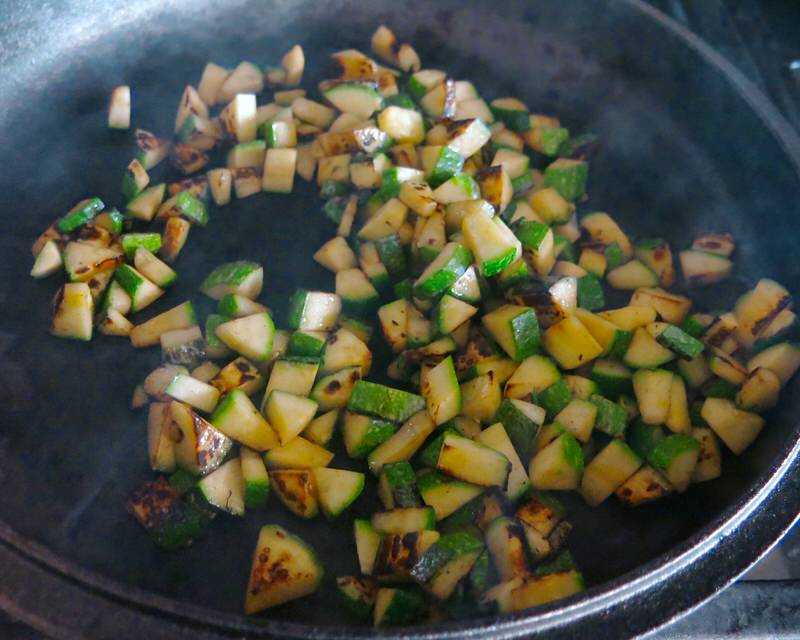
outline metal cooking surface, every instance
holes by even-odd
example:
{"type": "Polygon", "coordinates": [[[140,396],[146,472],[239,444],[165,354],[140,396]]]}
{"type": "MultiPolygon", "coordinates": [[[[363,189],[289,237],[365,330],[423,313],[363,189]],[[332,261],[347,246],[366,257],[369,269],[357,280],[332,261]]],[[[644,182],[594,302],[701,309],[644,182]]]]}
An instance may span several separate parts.
{"type": "MultiPolygon", "coordinates": [[[[277,522],[309,539],[323,558],[328,579],[319,593],[269,614],[269,618],[329,624],[346,622],[330,601],[334,576],[355,570],[349,517],[337,523],[299,521],[273,503],[267,512],[236,520],[219,516],[200,543],[175,555],[158,551],[122,507],[126,494],[147,476],[144,415],[128,411],[131,388],[157,363],[157,353],[133,353],[125,341],[102,338],[88,345],[66,343],[46,336],[48,303],[56,285],[28,280],[30,240],[71,202],[94,192],[115,203],[121,174],[134,148],[130,135],[110,133],[104,126],[106,92],[124,80],[136,87],[134,125],[166,133],[184,83],[195,82],[208,58],[229,66],[244,58],[269,63],[296,40],[306,47],[312,79],[324,76],[319,57],[346,46],[365,47],[377,22],[382,19],[413,40],[427,66],[440,66],[474,81],[485,95],[518,94],[542,111],[559,113],[573,130],[597,131],[605,143],[591,170],[590,206],[610,210],[637,234],[665,233],[679,247],[698,231],[726,229],[745,239],[738,257],[738,281],[716,289],[711,307],[730,305],[734,294],[758,274],[770,274],[790,285],[800,282],[800,263],[777,260],[793,248],[792,226],[799,205],[784,196],[797,190],[797,177],[787,162],[764,166],[760,157],[782,157],[781,148],[725,82],[672,39],[656,47],[661,29],[634,18],[625,2],[592,16],[566,17],[557,2],[511,3],[507,14],[498,15],[488,3],[462,13],[446,2],[425,18],[386,4],[381,11],[340,2],[322,7],[312,3],[262,5],[237,2],[220,7],[204,3],[170,17],[153,1],[115,12],[100,6],[93,17],[51,16],[60,26],[60,37],[34,57],[14,61],[21,74],[0,79],[0,95],[8,96],[0,120],[5,136],[0,159],[6,171],[0,179],[0,277],[2,405],[7,409],[0,432],[0,519],[20,535],[89,570],[124,585],[238,617],[253,543],[261,523],[277,522]],[[348,15],[348,30],[330,30],[330,15],[348,15]],[[759,233],[766,220],[777,233],[759,233]],[[596,33],[617,33],[615,40],[599,38],[596,33]],[[741,131],[751,132],[744,147],[741,131]]],[[[567,500],[575,527],[570,546],[590,585],[599,585],[663,554],[714,520],[781,459],[797,432],[791,418],[800,408],[798,394],[790,394],[771,420],[771,428],[743,458],[726,457],[724,478],[632,513],[613,503],[591,512],[573,495],[567,500]]],[[[311,253],[330,235],[313,188],[303,186],[292,196],[257,196],[212,214],[210,227],[194,231],[178,265],[180,284],[153,309],[152,314],[189,297],[204,305],[196,286],[211,267],[227,259],[250,258],[265,263],[265,301],[282,316],[287,296],[297,284],[331,289],[333,280],[310,260],[311,253]]],[[[369,487],[350,515],[368,514],[375,506],[369,487]]],[[[345,456],[336,455],[335,465],[350,466],[345,456]]]]}

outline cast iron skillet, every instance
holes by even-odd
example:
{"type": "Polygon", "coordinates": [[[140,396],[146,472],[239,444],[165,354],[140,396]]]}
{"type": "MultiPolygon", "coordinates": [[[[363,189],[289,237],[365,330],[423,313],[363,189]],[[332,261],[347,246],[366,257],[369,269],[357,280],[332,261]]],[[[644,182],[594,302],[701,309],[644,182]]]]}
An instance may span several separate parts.
{"type": "MultiPolygon", "coordinates": [[[[0,547],[8,562],[33,562],[29,577],[40,597],[26,600],[6,573],[4,606],[23,610],[35,624],[63,635],[129,636],[131,620],[141,627],[136,636],[163,637],[176,621],[194,633],[356,638],[372,630],[353,628],[333,604],[332,577],[356,570],[349,523],[301,522],[277,507],[241,520],[219,517],[203,540],[187,551],[168,555],[157,550],[121,507],[130,488],[147,477],[144,418],[128,410],[131,389],[157,361],[157,353],[133,353],[125,341],[101,338],[86,346],[47,336],[48,303],[56,284],[28,280],[31,240],[53,219],[79,198],[96,193],[117,205],[121,172],[133,152],[132,136],[106,130],[104,106],[111,87],[129,82],[135,89],[134,124],[165,134],[170,130],[176,101],[186,81],[195,82],[207,59],[231,66],[243,58],[269,64],[296,41],[306,47],[310,81],[320,80],[328,52],[351,46],[365,48],[376,25],[385,21],[419,49],[425,64],[473,80],[486,96],[516,94],[539,111],[559,114],[573,131],[594,130],[604,142],[591,170],[591,207],[609,210],[636,234],[665,234],[680,248],[698,231],[730,230],[739,240],[735,281],[708,292],[708,308],[731,305],[735,291],[767,273],[797,291],[800,267],[794,253],[798,212],[800,142],[766,100],[734,69],[696,38],[637,0],[580,2],[508,0],[502,3],[354,1],[121,3],[68,0],[48,4],[20,2],[5,9],[0,78],[0,167],[0,354],[2,425],[0,432],[0,547]],[[311,541],[323,558],[328,577],[318,594],[260,617],[245,619],[240,613],[250,555],[259,525],[277,521],[311,541]],[[97,615],[97,625],[55,619],[56,610],[97,615]],[[69,586],[68,600],[48,603],[47,593],[60,594],[69,586]]],[[[585,594],[529,613],[412,629],[418,637],[519,636],[536,631],[544,636],[575,637],[598,632],[613,638],[653,628],[709,598],[765,552],[796,517],[800,470],[797,460],[800,404],[796,383],[787,390],[758,442],[742,458],[725,457],[723,478],[634,512],[611,503],[592,513],[570,498],[575,530],[570,545],[591,587],[585,594]]],[[[313,188],[302,188],[292,197],[256,197],[213,213],[208,229],[192,231],[188,247],[178,264],[180,284],[153,312],[194,296],[201,276],[221,261],[246,257],[266,263],[266,300],[281,316],[287,296],[297,285],[330,288],[333,280],[313,264],[309,256],[333,230],[321,218],[313,188]]],[[[376,505],[363,497],[354,513],[368,514],[376,505]]]]}

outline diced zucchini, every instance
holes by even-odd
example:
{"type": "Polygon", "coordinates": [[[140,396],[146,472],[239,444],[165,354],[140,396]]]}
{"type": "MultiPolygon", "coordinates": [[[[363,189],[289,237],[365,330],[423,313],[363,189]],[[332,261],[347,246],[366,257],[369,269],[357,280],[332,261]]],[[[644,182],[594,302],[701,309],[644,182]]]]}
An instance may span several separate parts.
{"type": "Polygon", "coordinates": [[[403,422],[421,410],[425,408],[425,399],[420,396],[372,382],[362,380],[356,383],[348,404],[348,409],[353,412],[373,415],[394,422],[403,422]]]}
{"type": "MultiPolygon", "coordinates": [[[[134,260],[135,268],[143,275],[159,287],[165,288],[173,285],[177,279],[177,274],[171,268],[158,258],[149,250],[140,246],[135,249],[134,260]]],[[[159,240],[158,244],[160,247],[161,241],[160,236],[156,235],[159,240]]]]}
{"type": "Polygon", "coordinates": [[[202,382],[188,375],[178,375],[172,381],[165,390],[166,394],[199,410],[208,413],[212,412],[218,403],[220,393],[217,388],[202,382]]]}
{"type": "Polygon", "coordinates": [[[671,372],[663,370],[638,370],[632,377],[633,386],[642,419],[649,424],[663,424],[667,419],[669,414],[673,377],[671,372]]]}
{"type": "Polygon", "coordinates": [[[355,254],[349,246],[344,238],[337,236],[324,244],[313,256],[314,260],[334,273],[353,268],[357,266],[357,260],[355,254]]]}
{"type": "Polygon", "coordinates": [[[460,583],[469,573],[483,551],[484,546],[481,540],[467,533],[452,533],[444,536],[427,549],[423,556],[415,563],[411,571],[412,577],[425,586],[427,591],[431,593],[436,599],[445,600],[450,597],[460,583]]]}
{"type": "Polygon", "coordinates": [[[520,611],[574,595],[584,590],[584,583],[582,575],[576,569],[571,569],[540,576],[527,577],[520,584],[513,587],[508,596],[508,611],[520,611]]]}
{"type": "Polygon", "coordinates": [[[421,497],[425,504],[433,509],[437,521],[447,517],[462,507],[484,491],[483,487],[463,481],[450,479],[445,476],[434,471],[430,471],[420,474],[417,481],[421,497]]]}
{"type": "Polygon", "coordinates": [[[704,427],[694,427],[691,432],[692,436],[700,443],[700,451],[698,457],[697,464],[694,468],[691,479],[692,483],[704,482],[718,478],[721,474],[721,454],[718,442],[716,437],[711,429],[704,427]]]}
{"type": "Polygon", "coordinates": [[[176,469],[176,444],[171,432],[172,424],[172,416],[169,403],[154,402],[149,406],[148,421],[148,455],[151,469],[156,471],[171,472],[176,469]]]}
{"type": "Polygon", "coordinates": [[[155,543],[162,548],[170,550],[188,546],[201,535],[211,518],[208,508],[197,501],[182,498],[179,490],[170,484],[166,478],[161,477],[154,481],[146,483],[134,491],[127,502],[127,509],[147,531],[155,543]]]}
{"type": "Polygon", "coordinates": [[[661,287],[669,288],[674,284],[675,276],[672,252],[668,243],[662,239],[654,238],[643,239],[636,243],[635,250],[635,256],[654,271],[658,276],[661,287]]]}
{"type": "Polygon", "coordinates": [[[482,423],[489,423],[493,421],[502,400],[499,380],[490,372],[467,381],[461,384],[462,402],[462,414],[482,423]]]}
{"type": "Polygon", "coordinates": [[[254,553],[245,606],[245,614],[251,614],[311,594],[316,590],[323,576],[323,569],[310,546],[278,525],[268,525],[261,528],[254,553]]]}
{"type": "Polygon", "coordinates": [[[680,252],[679,256],[682,273],[688,285],[707,285],[716,283],[728,277],[731,273],[733,264],[728,258],[708,252],[691,249],[680,252]]]}
{"type": "Polygon", "coordinates": [[[640,288],[633,293],[630,303],[633,306],[649,307],[655,310],[665,322],[680,325],[684,320],[691,306],[691,300],[687,297],[671,293],[658,288],[640,288]]]}
{"type": "Polygon", "coordinates": [[[375,602],[376,588],[372,581],[367,578],[361,578],[353,576],[343,576],[336,579],[340,600],[348,611],[359,620],[364,621],[370,617],[375,602]]]}
{"type": "Polygon", "coordinates": [[[623,356],[629,345],[632,338],[632,333],[617,326],[608,320],[585,309],[579,308],[575,310],[575,315],[591,334],[596,341],[600,344],[604,351],[603,355],[607,355],[614,358],[618,358],[623,356]]]}
{"type": "Polygon", "coordinates": [[[753,371],[759,367],[764,367],[774,372],[778,377],[782,386],[787,383],[800,367],[800,346],[794,343],[784,342],[780,342],[765,349],[750,359],[747,364],[748,371],[753,371]]]}
{"type": "Polygon", "coordinates": [[[683,380],[679,375],[674,375],[671,385],[669,411],[664,424],[674,433],[688,433],[691,428],[691,421],[689,411],[689,407],[685,385],[683,380]]]}
{"type": "Polygon", "coordinates": [[[720,398],[708,398],[704,401],[701,414],[703,419],[708,424],[731,451],[738,455],[742,453],[755,439],[763,428],[765,423],[764,419],[756,414],[738,409],[732,401],[720,398]]]}
{"type": "Polygon", "coordinates": [[[362,519],[354,519],[353,523],[354,531],[354,536],[359,564],[359,568],[362,575],[372,575],[375,562],[381,544],[382,536],[374,528],[370,520],[362,519]]]}
{"type": "Polygon", "coordinates": [[[433,324],[433,331],[436,336],[446,335],[454,331],[466,322],[479,311],[477,308],[449,295],[445,295],[439,301],[431,312],[431,320],[433,324]]]}
{"type": "Polygon", "coordinates": [[[368,456],[368,464],[370,469],[374,474],[378,475],[385,464],[407,460],[419,449],[427,438],[435,430],[435,425],[428,415],[426,411],[422,410],[410,417],[408,421],[394,434],[387,440],[371,451],[368,456]]]}
{"type": "Polygon", "coordinates": [[[317,363],[280,359],[275,362],[271,372],[264,398],[265,402],[273,390],[282,390],[300,396],[307,396],[311,393],[319,367],[317,363]]]}
{"type": "Polygon", "coordinates": [[[634,507],[651,502],[668,494],[673,490],[670,483],[657,471],[648,465],[644,465],[640,470],[635,473],[621,486],[615,491],[615,495],[627,506],[634,507]]]}
{"type": "Polygon", "coordinates": [[[618,289],[631,290],[646,287],[656,287],[659,283],[658,275],[648,266],[638,260],[632,260],[608,272],[606,277],[610,285],[618,289]]]}
{"type": "Polygon", "coordinates": [[[264,413],[269,423],[278,434],[281,444],[285,445],[299,435],[308,425],[316,413],[318,405],[314,400],[279,390],[273,390],[267,399],[264,413]]]}
{"type": "Polygon", "coordinates": [[[183,329],[196,325],[197,321],[192,302],[185,302],[134,327],[130,333],[131,342],[134,347],[144,347],[158,344],[161,335],[167,332],[183,329]]]}
{"type": "Polygon", "coordinates": [[[212,271],[203,282],[200,287],[201,292],[213,299],[218,300],[229,294],[238,294],[254,300],[259,296],[263,285],[263,268],[256,262],[238,261],[221,265],[212,271]]]}
{"type": "Polygon", "coordinates": [[[520,362],[537,351],[539,344],[539,329],[538,320],[535,312],[532,308],[513,305],[504,305],[482,317],[483,324],[501,348],[514,360],[520,362]]]}
{"type": "Polygon", "coordinates": [[[461,245],[456,243],[449,243],[427,267],[414,284],[414,294],[419,297],[426,298],[436,298],[456,283],[469,267],[472,257],[469,251],[461,245]]]}
{"type": "Polygon", "coordinates": [[[267,150],[264,162],[261,185],[262,191],[278,193],[292,193],[294,182],[294,177],[296,172],[298,151],[293,148],[271,148],[267,150]]]}
{"type": "Polygon", "coordinates": [[[530,475],[532,486],[537,489],[554,490],[562,490],[577,489],[580,483],[584,465],[583,454],[579,443],[571,434],[564,432],[534,456],[530,464],[530,475]]]}
{"type": "Polygon", "coordinates": [[[733,357],[718,349],[711,347],[711,352],[708,358],[708,364],[712,373],[722,379],[736,386],[741,385],[747,376],[747,371],[743,365],[733,357]]]}
{"type": "Polygon", "coordinates": [[[473,255],[482,274],[487,277],[498,274],[517,258],[521,255],[521,244],[514,235],[505,225],[500,218],[491,218],[481,211],[474,211],[463,219],[462,228],[467,244],[473,255]]]}
{"type": "Polygon", "coordinates": [[[516,399],[505,399],[501,404],[496,417],[503,425],[517,453],[522,460],[529,460],[533,449],[534,440],[539,428],[545,419],[545,412],[541,407],[516,399]]]}
{"type": "Polygon", "coordinates": [[[242,447],[240,454],[240,463],[245,486],[244,491],[244,504],[247,509],[256,509],[263,508],[269,495],[269,477],[263,461],[259,453],[245,447],[242,447]]]}
{"type": "Polygon", "coordinates": [[[379,303],[379,294],[361,269],[355,268],[340,271],[336,273],[336,294],[341,300],[342,309],[347,313],[359,316],[367,315],[376,309],[379,303]]]}
{"type": "Polygon", "coordinates": [[[319,378],[314,385],[310,395],[312,399],[318,403],[320,412],[347,406],[355,385],[361,378],[361,367],[349,367],[336,372],[319,378]]]}
{"type": "Polygon", "coordinates": [[[502,453],[478,442],[451,433],[444,439],[437,463],[437,468],[445,473],[461,480],[482,486],[498,486],[504,489],[507,485],[509,474],[511,470],[511,463],[502,453]]]}
{"type": "Polygon", "coordinates": [[[653,368],[661,366],[675,359],[675,354],[671,351],[658,343],[645,328],[639,327],[634,332],[633,337],[624,355],[624,360],[625,364],[631,367],[639,369],[644,368],[653,368]]]}
{"type": "Polygon", "coordinates": [[[657,316],[656,310],[651,307],[629,306],[622,308],[599,312],[599,316],[605,319],[624,330],[632,331],[640,327],[643,327],[655,321],[657,316]]]}
{"type": "Polygon", "coordinates": [[[682,359],[678,361],[678,370],[689,386],[695,389],[702,387],[712,376],[705,357],[702,354],[690,360],[682,359]]]}
{"type": "Polygon", "coordinates": [[[268,313],[263,312],[227,321],[216,327],[215,334],[225,345],[249,359],[258,362],[271,360],[273,340],[275,333],[275,328],[272,319],[268,313]]]}
{"type": "Polygon", "coordinates": [[[530,485],[527,469],[520,459],[502,422],[499,422],[483,430],[474,440],[493,449],[507,458],[511,465],[511,469],[509,473],[506,493],[510,501],[514,502],[529,491],[530,485]]]}
{"type": "Polygon", "coordinates": [[[429,507],[411,507],[407,508],[397,508],[387,511],[375,513],[372,517],[372,526],[377,533],[385,535],[390,534],[401,534],[417,532],[428,530],[435,530],[435,515],[433,509],[429,507]]]}
{"type": "Polygon", "coordinates": [[[186,242],[191,226],[189,222],[181,218],[171,217],[166,221],[164,231],[162,235],[162,241],[161,258],[167,262],[172,262],[177,258],[186,242]]]}
{"type": "Polygon", "coordinates": [[[413,109],[403,108],[399,106],[388,106],[378,116],[377,121],[379,128],[398,144],[419,144],[423,142],[425,135],[423,120],[421,114],[413,109]]]}
{"type": "Polygon", "coordinates": [[[379,477],[378,494],[385,508],[390,510],[396,507],[414,507],[421,506],[421,501],[417,486],[417,481],[412,466],[406,461],[384,465],[379,477]]]}
{"type": "Polygon", "coordinates": [[[550,164],[545,171],[545,186],[555,188],[561,196],[570,201],[576,201],[584,196],[588,174],[588,165],[585,161],[560,158],[550,164]]]}
{"type": "Polygon", "coordinates": [[[65,283],[59,290],[53,300],[50,333],[57,337],[87,341],[91,340],[93,329],[93,322],[94,304],[89,287],[85,282],[65,283]]]}
{"type": "Polygon", "coordinates": [[[340,469],[314,468],[313,470],[320,506],[327,518],[336,518],[356,500],[363,490],[365,477],[363,473],[340,469]]]}
{"type": "Polygon", "coordinates": [[[778,314],[792,304],[792,297],[786,289],[775,281],[767,279],[761,279],[752,291],[738,300],[734,311],[737,321],[736,336],[737,342],[744,347],[748,348],[752,346],[778,314]]]}
{"type": "Polygon", "coordinates": [[[381,107],[382,99],[374,82],[340,82],[322,91],[325,98],[334,106],[342,112],[352,114],[363,120],[367,119],[381,107]]]}
{"type": "Polygon", "coordinates": [[[291,512],[301,518],[310,519],[317,515],[319,511],[319,503],[314,478],[313,471],[309,469],[277,469],[270,472],[271,483],[276,495],[291,512]]]}
{"type": "Polygon", "coordinates": [[[348,455],[352,458],[363,458],[379,445],[392,437],[397,429],[396,425],[392,422],[355,413],[347,412],[344,417],[342,429],[345,446],[348,455]]]}
{"type": "Polygon", "coordinates": [[[541,392],[555,383],[561,378],[561,374],[552,360],[544,356],[535,355],[527,358],[521,363],[506,383],[504,393],[506,398],[522,399],[531,394],[541,392]]]}
{"type": "Polygon", "coordinates": [[[68,242],[62,253],[63,265],[70,282],[87,282],[101,273],[114,270],[123,260],[122,252],[114,248],[97,247],[83,242],[68,242]]]}
{"type": "Polygon", "coordinates": [[[452,357],[448,356],[428,372],[424,379],[421,389],[421,395],[425,398],[428,412],[436,425],[440,425],[458,415],[461,410],[461,390],[459,386],[454,367],[452,357]]]}
{"type": "Polygon", "coordinates": [[[589,400],[583,400],[575,398],[555,416],[555,421],[560,424],[577,439],[583,443],[588,442],[594,426],[598,412],[597,406],[589,400]]]}
{"type": "Polygon", "coordinates": [[[499,517],[492,522],[486,531],[485,540],[493,562],[501,581],[505,581],[526,576],[529,572],[529,565],[526,550],[525,534],[521,524],[517,521],[508,517],[499,517]]]}
{"type": "Polygon", "coordinates": [[[48,240],[44,245],[37,256],[30,274],[33,278],[40,279],[52,275],[61,269],[63,265],[61,254],[57,244],[54,240],[48,240]]]}
{"type": "Polygon", "coordinates": [[[545,331],[542,337],[542,343],[544,348],[559,364],[563,369],[573,369],[586,364],[603,353],[603,348],[594,338],[577,317],[572,316],[566,318],[555,324],[545,331]]]}
{"type": "Polygon", "coordinates": [[[279,442],[277,435],[269,424],[264,419],[245,393],[239,389],[235,389],[226,395],[218,405],[209,420],[219,431],[249,447],[258,451],[264,451],[278,446],[279,442]]]}
{"type": "Polygon", "coordinates": [[[675,353],[687,359],[693,358],[701,354],[704,349],[703,343],[689,335],[677,326],[664,323],[656,322],[646,326],[647,331],[661,344],[671,350],[675,353]]]}
{"type": "Polygon", "coordinates": [[[599,453],[590,462],[585,469],[581,483],[580,492],[590,506],[597,506],[616,491],[624,482],[638,470],[642,463],[638,455],[620,440],[614,439],[599,453]]]}
{"type": "Polygon", "coordinates": [[[780,379],[776,373],[765,367],[757,367],[748,373],[736,396],[736,404],[743,409],[753,411],[765,411],[775,406],[778,401],[781,385],[780,379]]]}
{"type": "Polygon", "coordinates": [[[377,590],[374,609],[373,624],[377,627],[409,625],[418,619],[423,605],[421,595],[415,591],[403,589],[382,587],[377,590]]]}
{"type": "Polygon", "coordinates": [[[672,486],[679,492],[685,491],[689,484],[698,460],[698,455],[700,451],[700,443],[694,438],[687,435],[671,435],[657,442],[650,450],[647,459],[653,467],[664,473],[672,486]]]}
{"type": "Polygon", "coordinates": [[[233,458],[201,479],[198,483],[198,489],[209,504],[233,515],[243,515],[245,508],[244,498],[245,494],[245,485],[240,460],[233,458]]]}
{"type": "Polygon", "coordinates": [[[308,331],[330,331],[335,327],[342,307],[341,299],[336,294],[298,289],[291,298],[289,305],[289,326],[294,329],[308,331]]]}

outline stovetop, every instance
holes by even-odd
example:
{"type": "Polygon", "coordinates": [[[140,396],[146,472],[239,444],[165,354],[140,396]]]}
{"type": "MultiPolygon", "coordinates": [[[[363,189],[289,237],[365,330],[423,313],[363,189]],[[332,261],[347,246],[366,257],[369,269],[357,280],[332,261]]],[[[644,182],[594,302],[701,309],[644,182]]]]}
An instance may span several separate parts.
{"type": "MultiPolygon", "coordinates": [[[[800,131],[800,0],[647,0],[696,33],[738,67],[769,96],[793,126],[800,131]]],[[[708,640],[727,637],[747,639],[800,638],[800,524],[798,524],[775,549],[735,584],[713,600],[679,621],[647,637],[652,640],[708,640]]],[[[39,640],[46,637],[0,612],[0,637],[4,640],[39,640]]]]}

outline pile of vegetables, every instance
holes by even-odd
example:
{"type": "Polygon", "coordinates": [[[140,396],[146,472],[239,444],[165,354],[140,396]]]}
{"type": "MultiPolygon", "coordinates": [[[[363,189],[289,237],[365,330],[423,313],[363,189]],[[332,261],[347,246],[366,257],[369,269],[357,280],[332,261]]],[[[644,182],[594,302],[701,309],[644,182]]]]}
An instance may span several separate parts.
{"type": "MultiPolygon", "coordinates": [[[[136,349],[160,345],[164,362],[134,391],[133,408],[147,406],[150,467],[160,475],[134,491],[127,507],[161,547],[182,548],[202,534],[215,514],[277,508],[275,499],[298,518],[340,518],[365,490],[376,490],[385,510],[354,522],[354,575],[335,578],[343,602],[354,616],[382,625],[401,625],[491,611],[517,611],[581,592],[584,580],[565,545],[571,527],[556,492],[576,491],[594,508],[613,497],[632,508],[721,476],[724,450],[742,454],[766,425],[763,417],[800,365],[800,347],[784,337],[797,324],[789,292],[773,280],[761,279],[726,312],[696,311],[689,295],[730,276],[736,241],[725,234],[706,234],[675,256],[665,239],[632,239],[608,213],[587,210],[586,188],[593,135],[573,136],[552,116],[536,114],[514,97],[485,101],[471,83],[422,66],[418,54],[383,25],[373,35],[372,50],[387,66],[353,49],[331,55],[340,75],[319,84],[320,101],[298,88],[277,90],[270,104],[256,101],[266,86],[299,86],[306,61],[298,45],[266,72],[246,61],[231,71],[211,63],[181,97],[172,142],[138,129],[138,153],[123,177],[124,214],[89,197],[52,224],[34,244],[34,278],[65,271],[68,280],[55,296],[51,332],[58,337],[90,340],[94,331],[128,338],[136,349]],[[270,310],[257,301],[265,280],[261,264],[241,260],[215,267],[200,288],[219,308],[201,321],[189,300],[136,324],[131,318],[163,296],[178,276],[172,267],[193,228],[207,225],[209,196],[217,208],[260,192],[291,192],[297,175],[320,186],[323,216],[336,226],[335,234],[312,257],[335,275],[334,291],[296,290],[284,329],[276,329],[270,310]],[[375,324],[395,355],[386,372],[394,387],[370,381],[375,324]],[[151,171],[166,157],[188,178],[151,185],[151,171]],[[341,436],[348,457],[363,462],[363,472],[334,467],[331,443],[341,436]],[[210,149],[227,147],[227,166],[208,169],[210,149]],[[627,305],[609,309],[605,297],[613,290],[631,293],[627,305]]],[[[266,525],[257,540],[246,597],[246,614],[313,593],[323,578],[322,564],[308,544],[280,526],[266,525]]],[[[124,128],[130,120],[130,91],[115,92],[108,124],[124,128]]]]}

